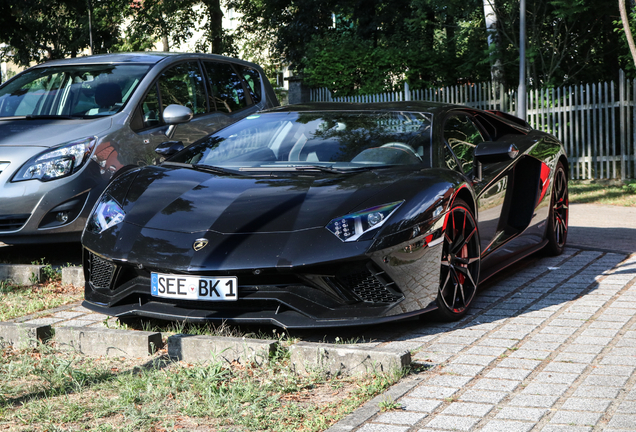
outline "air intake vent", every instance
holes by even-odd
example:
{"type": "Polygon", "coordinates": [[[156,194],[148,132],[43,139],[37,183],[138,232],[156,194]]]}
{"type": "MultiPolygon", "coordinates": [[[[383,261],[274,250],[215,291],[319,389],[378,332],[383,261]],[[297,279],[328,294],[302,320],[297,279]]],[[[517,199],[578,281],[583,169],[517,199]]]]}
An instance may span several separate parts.
{"type": "Polygon", "coordinates": [[[30,216],[29,214],[21,214],[19,215],[10,215],[0,216],[0,232],[13,231],[19,230],[26,222],[30,216]]]}
{"type": "Polygon", "coordinates": [[[106,289],[110,288],[113,275],[116,267],[113,263],[103,259],[91,253],[90,258],[90,282],[94,288],[102,289],[106,289]]]}
{"type": "Polygon", "coordinates": [[[341,285],[354,293],[363,301],[369,303],[393,303],[403,298],[403,294],[397,291],[392,287],[396,284],[382,271],[376,271],[371,265],[360,270],[362,271],[337,276],[335,279],[341,285]]]}

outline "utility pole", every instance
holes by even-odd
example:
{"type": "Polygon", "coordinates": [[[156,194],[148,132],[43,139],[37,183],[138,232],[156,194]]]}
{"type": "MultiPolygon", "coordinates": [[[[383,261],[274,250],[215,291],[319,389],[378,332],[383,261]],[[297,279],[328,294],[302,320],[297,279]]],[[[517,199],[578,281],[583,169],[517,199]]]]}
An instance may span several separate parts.
{"type": "Polygon", "coordinates": [[[89,41],[90,55],[93,55],[93,48],[92,27],[92,7],[91,0],[87,0],[88,9],[89,29],[89,41]]]}
{"type": "Polygon", "coordinates": [[[525,52],[526,44],[526,0],[520,0],[520,30],[519,53],[520,57],[519,72],[519,80],[516,115],[525,121],[527,116],[526,99],[526,56],[525,52]]]}

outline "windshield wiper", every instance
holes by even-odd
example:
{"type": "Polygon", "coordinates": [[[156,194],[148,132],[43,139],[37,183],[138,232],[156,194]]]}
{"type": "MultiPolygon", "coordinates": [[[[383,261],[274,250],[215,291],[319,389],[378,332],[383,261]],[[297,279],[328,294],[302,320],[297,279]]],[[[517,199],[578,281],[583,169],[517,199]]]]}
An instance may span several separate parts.
{"type": "Polygon", "coordinates": [[[35,119],[82,119],[85,118],[81,116],[61,115],[48,114],[40,115],[36,115],[30,114],[23,117],[28,120],[35,119]]]}
{"type": "Polygon", "coordinates": [[[216,166],[201,164],[190,164],[178,162],[166,161],[161,165],[174,166],[194,169],[196,170],[215,173],[218,174],[235,175],[239,175],[243,176],[246,175],[236,170],[229,169],[216,166]]]}
{"type": "Polygon", "coordinates": [[[362,171],[369,170],[376,167],[362,167],[340,168],[336,168],[331,166],[311,165],[295,166],[294,169],[297,171],[318,171],[323,172],[340,174],[347,173],[353,173],[362,171]]]}
{"type": "Polygon", "coordinates": [[[191,166],[195,169],[203,171],[211,172],[219,174],[236,175],[246,175],[238,171],[216,166],[201,164],[194,164],[191,166]]]}

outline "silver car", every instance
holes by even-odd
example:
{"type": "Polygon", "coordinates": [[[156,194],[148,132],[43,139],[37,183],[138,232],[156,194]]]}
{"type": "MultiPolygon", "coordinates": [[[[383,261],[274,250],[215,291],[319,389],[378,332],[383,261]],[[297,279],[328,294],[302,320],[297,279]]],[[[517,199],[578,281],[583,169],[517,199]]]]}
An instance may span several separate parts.
{"type": "Polygon", "coordinates": [[[132,167],[156,163],[159,157],[156,150],[168,154],[261,109],[279,106],[274,92],[260,67],[251,63],[215,55],[155,53],[122,53],[53,61],[26,70],[0,87],[0,242],[8,244],[78,241],[90,210],[105,187],[114,176],[132,167]]]}

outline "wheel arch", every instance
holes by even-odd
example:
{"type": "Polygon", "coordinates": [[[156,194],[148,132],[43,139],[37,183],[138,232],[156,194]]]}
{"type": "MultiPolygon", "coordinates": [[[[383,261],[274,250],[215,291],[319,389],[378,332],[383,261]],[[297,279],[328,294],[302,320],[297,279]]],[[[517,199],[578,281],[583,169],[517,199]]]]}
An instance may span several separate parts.
{"type": "Polygon", "coordinates": [[[466,202],[475,218],[477,216],[476,211],[476,206],[475,199],[472,193],[466,185],[462,185],[456,192],[453,198],[453,202],[458,198],[466,202]]]}
{"type": "Polygon", "coordinates": [[[566,178],[569,182],[570,178],[570,171],[569,162],[565,154],[562,154],[559,158],[558,162],[561,162],[564,166],[565,170],[566,178]]]}

